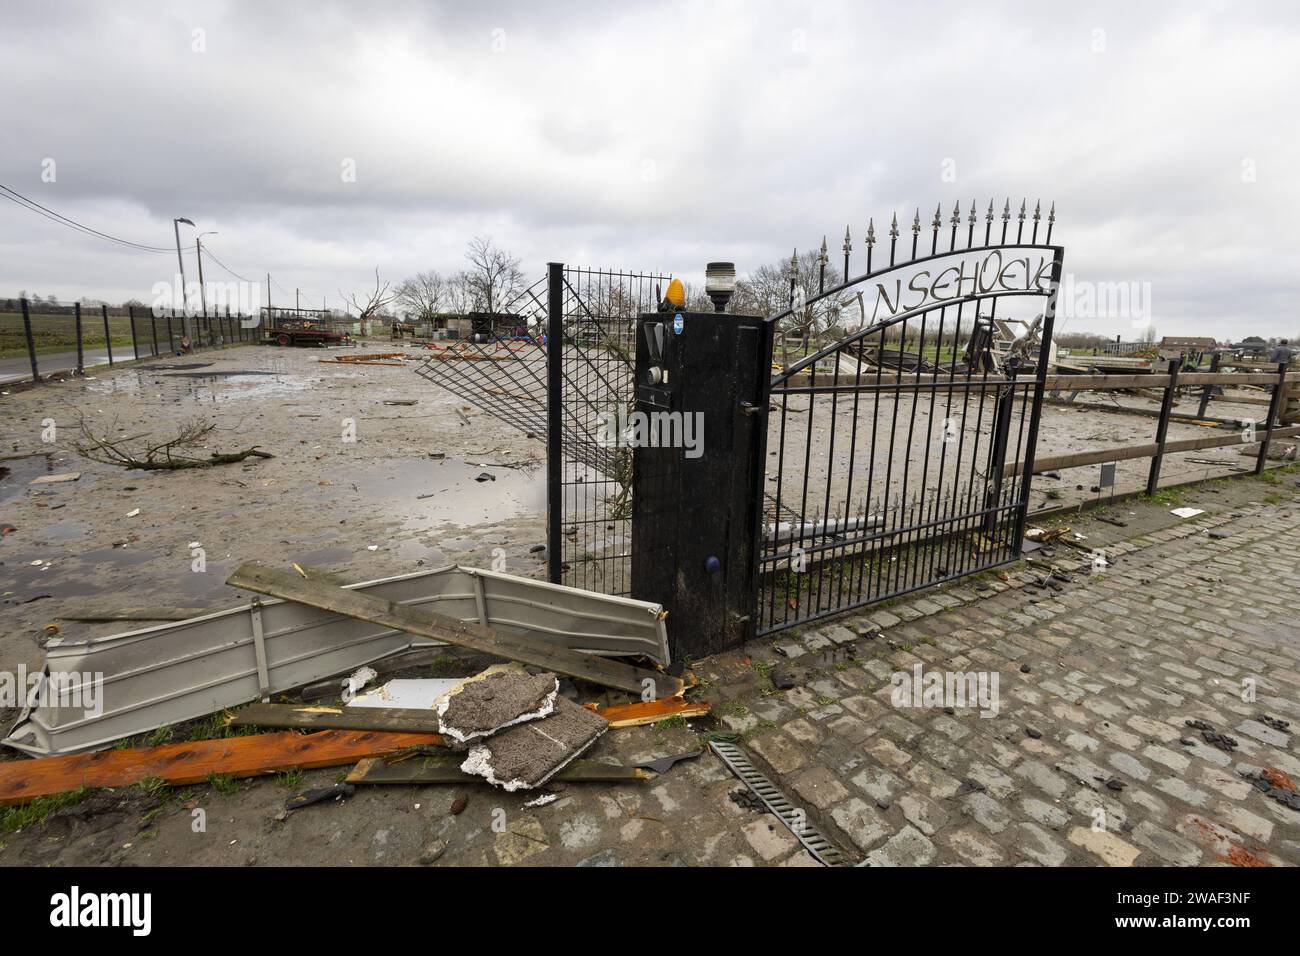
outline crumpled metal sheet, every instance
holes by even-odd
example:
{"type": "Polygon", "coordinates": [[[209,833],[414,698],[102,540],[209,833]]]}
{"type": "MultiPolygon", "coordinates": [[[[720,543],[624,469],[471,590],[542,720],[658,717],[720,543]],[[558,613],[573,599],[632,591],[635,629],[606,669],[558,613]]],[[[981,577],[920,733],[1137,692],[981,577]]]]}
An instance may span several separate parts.
{"type": "MultiPolygon", "coordinates": [[[[415,647],[441,646],[439,642],[291,602],[258,598],[246,605],[192,619],[84,641],[54,640],[47,647],[42,683],[50,686],[50,675],[78,675],[78,680],[102,679],[99,714],[46,702],[25,709],[3,744],[33,755],[64,754],[105,747],[119,740],[307,685],[415,647]],[[260,623],[262,653],[255,637],[260,623]]],[[[643,655],[665,665],[670,662],[661,606],[489,571],[451,566],[440,569],[355,584],[348,587],[410,606],[429,606],[444,614],[576,650],[605,655],[643,655]]]]}

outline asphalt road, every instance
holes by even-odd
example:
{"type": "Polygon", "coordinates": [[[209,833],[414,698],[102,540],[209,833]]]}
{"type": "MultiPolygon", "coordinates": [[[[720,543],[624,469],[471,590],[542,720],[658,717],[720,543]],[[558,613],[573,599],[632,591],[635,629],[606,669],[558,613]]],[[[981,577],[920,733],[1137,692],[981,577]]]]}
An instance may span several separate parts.
{"type": "MultiPolygon", "coordinates": [[[[0,385],[21,381],[29,381],[31,377],[30,359],[24,356],[0,359],[0,385]]],[[[38,354],[37,358],[39,370],[42,376],[55,372],[69,371],[76,368],[76,350],[66,352],[38,354]]],[[[87,367],[108,363],[108,354],[106,349],[91,349],[84,352],[83,366],[87,367]]],[[[132,360],[134,356],[129,346],[114,348],[114,360],[132,360]]]]}

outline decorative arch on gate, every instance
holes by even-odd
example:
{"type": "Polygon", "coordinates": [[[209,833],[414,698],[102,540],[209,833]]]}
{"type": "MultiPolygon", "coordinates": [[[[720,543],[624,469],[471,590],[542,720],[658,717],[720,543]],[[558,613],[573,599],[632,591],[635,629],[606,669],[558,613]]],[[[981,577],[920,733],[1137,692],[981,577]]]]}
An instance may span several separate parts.
{"type": "MultiPolygon", "coordinates": [[[[945,223],[940,207],[925,230],[918,209],[906,240],[895,217],[879,250],[873,221],[867,229],[865,272],[826,287],[827,245],[819,253],[822,277],[816,294],[796,294],[797,255],[792,257],[790,307],[769,319],[777,342],[766,410],[765,472],[758,519],[758,634],[775,631],[1007,563],[1020,554],[1032,467],[1004,479],[1002,471],[1009,452],[1032,463],[1046,376],[1052,360],[1052,334],[1064,249],[1051,243],[1056,209],[1022,203],[1016,215],[1007,199],[998,218],[991,201],[981,223],[974,202],[964,220],[958,205],[945,223]]],[[[850,275],[852,245],[846,229],[843,277],[850,275]]]]}

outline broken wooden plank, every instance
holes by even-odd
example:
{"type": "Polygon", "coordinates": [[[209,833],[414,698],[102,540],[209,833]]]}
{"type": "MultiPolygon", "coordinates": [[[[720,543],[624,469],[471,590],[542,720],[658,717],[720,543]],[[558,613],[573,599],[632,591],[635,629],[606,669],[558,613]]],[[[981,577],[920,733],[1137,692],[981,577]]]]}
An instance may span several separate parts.
{"type": "Polygon", "coordinates": [[[327,731],[306,735],[288,732],[179,743],[152,748],[109,750],[93,753],[0,762],[0,805],[20,804],[36,798],[88,788],[129,786],[147,779],[160,779],[173,786],[200,783],[215,775],[237,778],[273,773],[291,769],[312,769],[353,763],[362,758],[380,756],[414,746],[437,744],[441,738],[433,734],[327,731]]]}
{"type": "Polygon", "coordinates": [[[520,637],[506,635],[484,625],[468,623],[426,609],[411,607],[311,580],[252,561],[238,567],[226,580],[227,585],[314,607],[416,635],[442,641],[634,693],[641,694],[648,685],[667,697],[680,696],[685,686],[681,678],[520,637]]]}
{"type": "Polygon", "coordinates": [[[643,725],[678,716],[685,718],[708,716],[711,708],[707,702],[690,702],[679,696],[652,701],[615,705],[600,708],[593,704],[583,705],[607,720],[611,728],[617,728],[643,725]]]}
{"type": "MultiPolygon", "coordinates": [[[[250,726],[278,728],[356,730],[415,733],[435,735],[439,733],[439,722],[437,713],[431,709],[427,710],[375,707],[351,708],[316,705],[254,703],[239,710],[230,721],[230,726],[250,726]]],[[[442,743],[440,738],[429,743],[442,743]]]]}
{"type": "MultiPolygon", "coordinates": [[[[389,784],[394,785],[447,783],[451,784],[486,783],[481,777],[468,774],[459,769],[459,758],[424,757],[399,763],[388,763],[382,758],[371,758],[360,760],[345,781],[350,784],[389,784]]],[[[654,774],[641,768],[607,764],[597,761],[579,759],[563,768],[551,779],[555,781],[574,782],[630,782],[652,779],[654,774]]]]}

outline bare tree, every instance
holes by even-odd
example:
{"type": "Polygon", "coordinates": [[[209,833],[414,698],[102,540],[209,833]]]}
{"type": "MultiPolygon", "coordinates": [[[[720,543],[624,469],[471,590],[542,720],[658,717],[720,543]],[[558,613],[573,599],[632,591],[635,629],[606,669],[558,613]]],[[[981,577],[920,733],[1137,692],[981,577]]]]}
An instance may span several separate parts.
{"type": "Polygon", "coordinates": [[[340,295],[357,313],[361,323],[363,335],[367,334],[367,327],[370,321],[376,317],[397,297],[397,293],[392,291],[390,283],[381,281],[378,267],[375,267],[375,287],[372,292],[364,293],[360,296],[356,293],[346,294],[340,291],[340,295]]]}
{"type": "Polygon", "coordinates": [[[519,260],[507,251],[495,246],[490,236],[474,238],[467,247],[466,258],[471,266],[464,274],[475,309],[489,313],[502,312],[522,287],[523,276],[519,266],[519,260]]]}
{"type": "Polygon", "coordinates": [[[440,310],[447,293],[447,282],[437,270],[420,271],[403,281],[396,289],[396,301],[401,308],[409,312],[418,320],[431,320],[440,310]]]}

